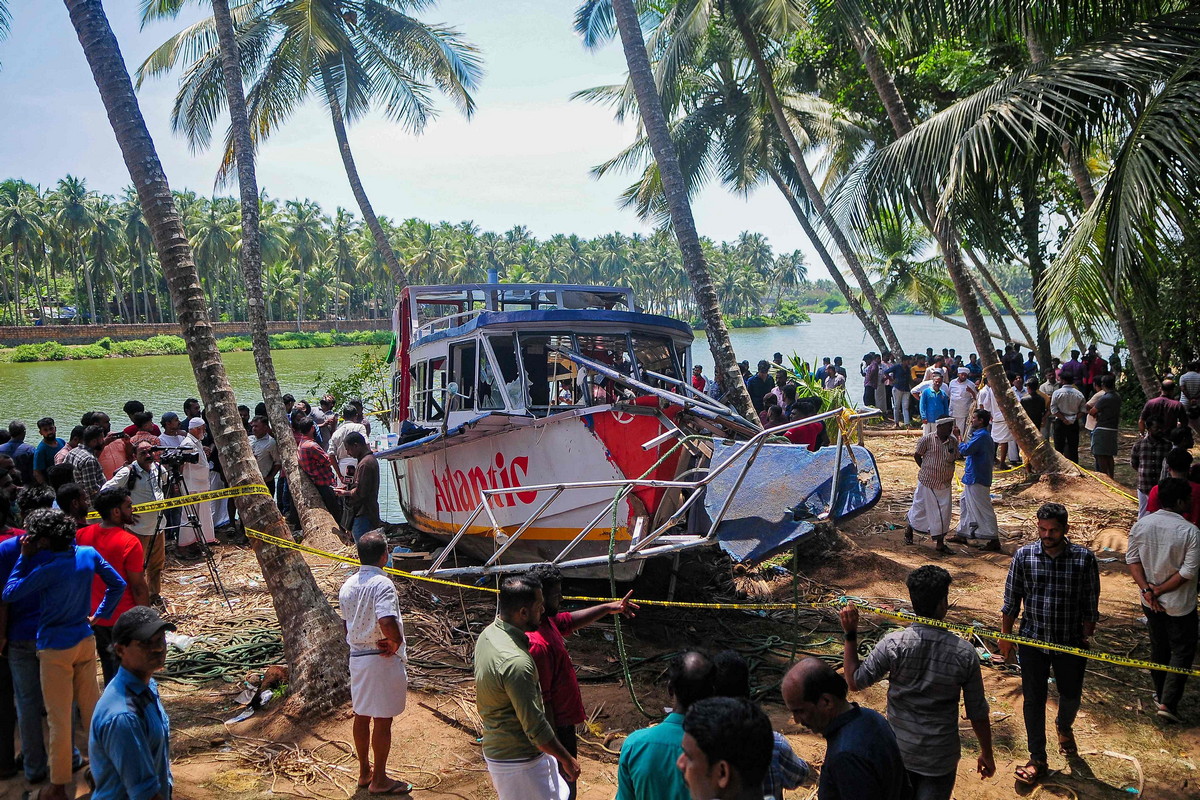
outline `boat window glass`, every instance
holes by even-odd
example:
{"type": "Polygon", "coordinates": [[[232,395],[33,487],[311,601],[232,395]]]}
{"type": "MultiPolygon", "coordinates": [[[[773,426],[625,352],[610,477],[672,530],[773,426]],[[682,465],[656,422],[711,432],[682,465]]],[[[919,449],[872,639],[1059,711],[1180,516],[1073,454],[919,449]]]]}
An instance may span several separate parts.
{"type": "Polygon", "coordinates": [[[410,374],[411,378],[410,387],[409,410],[408,417],[422,422],[425,418],[426,381],[428,361],[419,361],[410,368],[410,374]]]}
{"type": "Polygon", "coordinates": [[[488,341],[496,360],[495,364],[484,358],[480,359],[478,407],[484,410],[503,409],[505,406],[504,397],[508,396],[508,405],[516,410],[524,406],[524,395],[514,336],[510,334],[503,336],[489,336],[488,341]],[[504,388],[503,393],[497,388],[497,380],[501,381],[504,388]]]}
{"type": "Polygon", "coordinates": [[[432,359],[428,362],[423,403],[424,414],[423,419],[427,421],[438,421],[444,418],[444,391],[447,381],[447,358],[432,359]]]}
{"type": "Polygon", "coordinates": [[[574,349],[572,333],[552,333],[548,334],[520,334],[520,346],[528,387],[528,408],[568,407],[578,405],[578,391],[576,386],[577,370],[574,363],[556,351],[560,349],[574,349]]]}
{"type": "Polygon", "coordinates": [[[457,383],[457,396],[447,398],[450,410],[468,410],[474,408],[476,399],[475,386],[476,358],[477,346],[474,340],[453,345],[450,350],[450,368],[449,381],[457,383]]]}
{"type": "MultiPolygon", "coordinates": [[[[633,351],[639,368],[639,374],[649,370],[681,381],[681,374],[676,361],[675,352],[671,339],[664,337],[635,333],[632,336],[633,351]]],[[[645,375],[641,380],[657,385],[658,381],[645,375]]]]}
{"type": "MultiPolygon", "coordinates": [[[[608,366],[627,376],[633,376],[633,362],[630,354],[628,338],[625,334],[578,334],[577,339],[578,353],[592,360],[608,366]]],[[[612,381],[602,379],[599,375],[589,383],[590,396],[590,404],[615,402],[618,398],[621,388],[612,381]]]]}

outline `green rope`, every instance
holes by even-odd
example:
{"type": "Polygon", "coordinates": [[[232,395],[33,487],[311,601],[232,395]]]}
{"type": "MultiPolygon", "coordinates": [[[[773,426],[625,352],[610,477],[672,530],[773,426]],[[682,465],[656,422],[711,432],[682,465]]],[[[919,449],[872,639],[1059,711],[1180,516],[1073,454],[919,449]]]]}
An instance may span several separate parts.
{"type": "MultiPolygon", "coordinates": [[[[648,719],[656,720],[662,718],[647,711],[643,706],[635,691],[623,637],[621,615],[614,615],[615,640],[624,679],[632,701],[639,712],[648,719]]],[[[608,557],[610,592],[610,596],[617,597],[615,573],[615,540],[618,524],[618,512],[620,501],[629,491],[628,487],[619,491],[614,498],[613,503],[612,521],[609,534],[608,557]]]]}
{"type": "Polygon", "coordinates": [[[170,648],[164,669],[155,674],[157,680],[196,685],[218,680],[235,683],[243,679],[246,672],[264,668],[283,662],[284,652],[281,631],[277,626],[255,626],[200,636],[185,652],[170,648]]]}

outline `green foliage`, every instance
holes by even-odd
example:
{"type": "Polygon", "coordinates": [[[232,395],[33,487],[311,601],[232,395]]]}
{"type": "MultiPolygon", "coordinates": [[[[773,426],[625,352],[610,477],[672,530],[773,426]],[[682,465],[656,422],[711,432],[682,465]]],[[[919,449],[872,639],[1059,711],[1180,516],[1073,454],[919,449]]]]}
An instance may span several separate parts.
{"type": "Polygon", "coordinates": [[[31,344],[21,345],[15,348],[10,357],[11,361],[21,363],[44,361],[59,361],[68,359],[67,348],[56,342],[48,342],[40,344],[31,344]]]}
{"type": "Polygon", "coordinates": [[[386,359],[388,350],[384,348],[373,348],[360,356],[357,363],[342,374],[328,373],[323,370],[319,371],[309,392],[311,396],[318,397],[328,393],[335,397],[335,408],[339,408],[344,401],[351,398],[361,398],[367,406],[379,409],[388,408],[387,389],[390,382],[391,368],[386,359]]]}
{"type": "Polygon", "coordinates": [[[811,319],[808,314],[801,310],[797,302],[790,300],[782,300],[776,308],[774,318],[777,325],[793,325],[803,323],[809,323],[811,319]]]}

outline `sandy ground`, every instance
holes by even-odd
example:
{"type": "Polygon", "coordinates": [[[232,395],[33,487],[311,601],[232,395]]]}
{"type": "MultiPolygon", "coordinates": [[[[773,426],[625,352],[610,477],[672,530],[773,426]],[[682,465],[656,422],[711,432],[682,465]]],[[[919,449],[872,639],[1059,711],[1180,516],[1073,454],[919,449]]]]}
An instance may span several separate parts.
{"type": "MultiPolygon", "coordinates": [[[[225,724],[239,710],[233,700],[241,685],[214,681],[198,686],[162,683],[163,699],[173,720],[175,797],[247,800],[281,794],[303,797],[352,797],[356,793],[348,708],[327,719],[292,718],[271,706],[246,722],[225,724]]],[[[1127,798],[1134,788],[1151,798],[1200,798],[1197,685],[1192,683],[1181,707],[1189,726],[1165,726],[1152,713],[1148,674],[1093,661],[1076,730],[1083,756],[1070,762],[1055,753],[1049,757],[1053,774],[1038,797],[1127,798]]],[[[897,607],[907,595],[902,581],[909,570],[925,563],[940,563],[953,573],[951,620],[996,626],[1009,556],[965,547],[949,558],[934,554],[928,541],[909,548],[902,543],[903,518],[915,479],[911,434],[880,431],[868,435],[884,480],[885,498],[870,512],[843,525],[847,549],[799,564],[800,591],[814,596],[851,595],[897,607]]],[[[667,656],[687,647],[740,649],[751,661],[754,679],[765,709],[799,754],[819,767],[825,741],[790,721],[779,700],[778,682],[794,653],[840,654],[837,623],[831,614],[813,611],[762,616],[743,612],[684,612],[646,608],[625,630],[635,693],[650,714],[660,712],[666,700],[662,677],[667,656]]],[[[1101,559],[1101,619],[1095,647],[1111,653],[1146,658],[1149,648],[1134,589],[1120,553],[1136,505],[1087,477],[1057,486],[1024,483],[1019,472],[997,480],[1005,553],[1035,538],[1033,515],[1039,503],[1054,498],[1072,511],[1071,537],[1095,548],[1101,559]]],[[[472,726],[469,682],[458,683],[467,677],[467,663],[455,655],[438,675],[413,681],[406,713],[396,721],[391,759],[394,774],[416,783],[419,798],[494,798],[472,726]]],[[[615,794],[616,752],[625,733],[647,724],[622,678],[611,623],[600,623],[569,641],[579,669],[585,706],[591,717],[581,745],[581,799],[606,800],[615,794]]],[[[1011,774],[1026,758],[1019,676],[985,665],[984,676],[996,743],[997,776],[984,782],[973,771],[978,748],[965,718],[962,722],[963,750],[956,799],[1009,798],[1019,793],[1011,774]]],[[[677,600],[790,598],[794,587],[787,571],[767,569],[732,576],[728,565],[706,556],[683,561],[677,600]]],[[[176,603],[184,633],[230,614],[214,600],[200,571],[171,565],[172,586],[184,577],[176,603]]],[[[474,632],[489,621],[490,605],[480,597],[461,604],[454,589],[439,596],[406,590],[405,602],[418,614],[443,616],[460,635],[464,610],[474,632]]],[[[267,600],[253,584],[255,565],[249,551],[222,548],[222,568],[239,599],[237,617],[266,609],[267,600]]],[[[664,596],[667,564],[653,565],[634,587],[642,597],[664,596]]],[[[347,572],[314,559],[318,579],[331,593],[347,572]]],[[[886,687],[876,686],[851,698],[871,708],[884,709],[886,687]]],[[[598,581],[567,585],[567,594],[605,595],[607,586],[598,581]]],[[[25,783],[16,779],[0,786],[4,797],[19,797],[25,783]]],[[[886,620],[866,618],[864,626],[883,625],[873,636],[887,630],[886,620]]],[[[812,787],[788,793],[788,797],[812,798],[812,787]]],[[[1127,483],[1133,477],[1126,465],[1117,476],[1127,483]]],[[[464,640],[453,652],[466,653],[464,640]]]]}

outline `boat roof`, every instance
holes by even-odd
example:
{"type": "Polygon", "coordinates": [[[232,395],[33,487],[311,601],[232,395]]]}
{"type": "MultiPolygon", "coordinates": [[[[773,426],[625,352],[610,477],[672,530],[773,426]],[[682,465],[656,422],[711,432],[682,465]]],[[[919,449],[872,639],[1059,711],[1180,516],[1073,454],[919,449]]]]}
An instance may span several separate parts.
{"type": "Polygon", "coordinates": [[[634,329],[667,329],[661,332],[685,338],[690,342],[694,336],[688,323],[672,318],[643,312],[576,310],[555,309],[543,311],[480,312],[466,319],[459,324],[426,333],[424,328],[414,337],[413,346],[429,344],[443,339],[468,335],[481,328],[496,327],[518,328],[531,332],[527,326],[542,323],[560,323],[570,326],[569,330],[580,332],[575,326],[581,323],[599,323],[601,327],[607,327],[624,332],[634,329]]]}
{"type": "Polygon", "coordinates": [[[489,310],[502,310],[506,302],[527,302],[541,294],[548,295],[552,293],[560,300],[559,307],[578,309],[600,309],[611,310],[621,304],[631,311],[635,307],[631,289],[626,288],[577,284],[535,283],[472,283],[466,284],[406,286],[400,294],[418,305],[446,305],[484,302],[489,310]]]}

